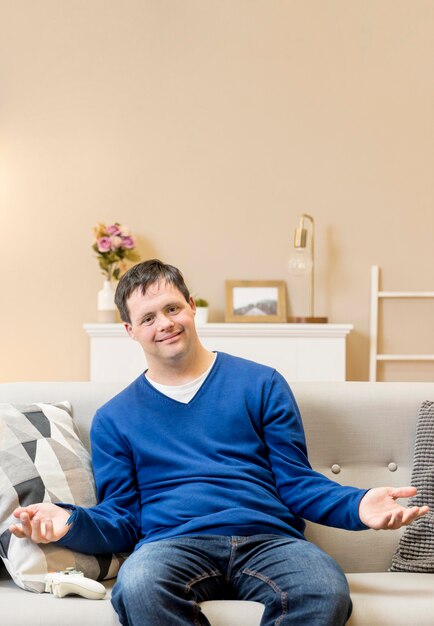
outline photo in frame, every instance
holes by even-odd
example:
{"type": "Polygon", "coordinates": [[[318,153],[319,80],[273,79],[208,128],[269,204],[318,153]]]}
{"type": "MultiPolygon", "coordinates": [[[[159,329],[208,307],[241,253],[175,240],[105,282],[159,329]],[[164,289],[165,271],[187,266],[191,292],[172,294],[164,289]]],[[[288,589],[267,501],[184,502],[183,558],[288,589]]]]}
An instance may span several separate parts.
{"type": "Polygon", "coordinates": [[[247,280],[228,280],[225,282],[226,288],[226,299],[225,322],[254,322],[258,323],[275,322],[286,322],[286,281],[274,280],[251,281],[247,280]]]}

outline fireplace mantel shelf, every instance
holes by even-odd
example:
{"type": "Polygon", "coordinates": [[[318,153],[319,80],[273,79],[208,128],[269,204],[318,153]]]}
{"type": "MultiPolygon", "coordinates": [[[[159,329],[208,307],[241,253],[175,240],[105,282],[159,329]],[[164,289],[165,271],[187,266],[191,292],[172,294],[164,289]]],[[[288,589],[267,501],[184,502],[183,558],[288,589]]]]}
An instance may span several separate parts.
{"type": "MultiPolygon", "coordinates": [[[[352,324],[303,324],[281,323],[209,323],[197,328],[199,337],[207,349],[226,352],[275,367],[290,381],[336,381],[345,380],[346,360],[346,338],[353,328],[352,324]]],[[[83,326],[90,339],[90,379],[101,381],[123,381],[128,383],[147,368],[146,360],[139,344],[129,338],[122,324],[118,323],[111,324],[89,323],[83,326]]]]}

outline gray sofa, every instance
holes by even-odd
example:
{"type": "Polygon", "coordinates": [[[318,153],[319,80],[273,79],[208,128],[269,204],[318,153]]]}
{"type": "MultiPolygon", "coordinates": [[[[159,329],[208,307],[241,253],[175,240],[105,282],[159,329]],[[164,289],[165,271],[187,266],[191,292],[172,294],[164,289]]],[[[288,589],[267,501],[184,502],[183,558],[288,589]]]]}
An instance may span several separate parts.
{"type": "MultiPolygon", "coordinates": [[[[299,404],[304,421],[312,466],[339,482],[358,486],[403,485],[410,483],[416,422],[420,404],[425,400],[434,400],[434,383],[297,383],[291,385],[299,404]]],[[[434,624],[434,574],[394,573],[387,572],[401,531],[372,531],[348,532],[309,524],[307,532],[308,538],[319,545],[341,564],[349,580],[354,607],[349,626],[377,626],[417,624],[421,626],[434,624]]],[[[76,597],[57,599],[48,594],[35,594],[21,590],[9,579],[6,570],[0,567],[0,623],[6,626],[33,626],[120,625],[109,601],[91,601],[76,597]]],[[[0,383],[0,402],[28,403],[70,400],[74,410],[74,416],[85,441],[90,422],[96,408],[117,392],[121,386],[107,383],[0,383]]],[[[263,607],[252,602],[213,601],[204,603],[202,607],[212,626],[259,626],[263,607]]],[[[111,582],[106,585],[110,592],[111,582]]]]}

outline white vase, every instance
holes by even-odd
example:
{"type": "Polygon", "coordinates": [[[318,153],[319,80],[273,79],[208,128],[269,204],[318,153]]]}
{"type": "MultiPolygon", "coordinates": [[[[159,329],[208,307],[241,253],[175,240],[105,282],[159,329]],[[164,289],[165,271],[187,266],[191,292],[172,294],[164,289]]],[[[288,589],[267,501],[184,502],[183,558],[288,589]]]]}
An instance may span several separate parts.
{"type": "Polygon", "coordinates": [[[102,289],[98,292],[97,299],[98,321],[101,323],[115,323],[117,320],[117,309],[114,300],[116,285],[112,282],[108,280],[104,280],[102,289]]]}
{"type": "Polygon", "coordinates": [[[208,312],[209,308],[207,307],[196,307],[195,322],[196,326],[201,326],[206,324],[208,319],[208,312]]]}

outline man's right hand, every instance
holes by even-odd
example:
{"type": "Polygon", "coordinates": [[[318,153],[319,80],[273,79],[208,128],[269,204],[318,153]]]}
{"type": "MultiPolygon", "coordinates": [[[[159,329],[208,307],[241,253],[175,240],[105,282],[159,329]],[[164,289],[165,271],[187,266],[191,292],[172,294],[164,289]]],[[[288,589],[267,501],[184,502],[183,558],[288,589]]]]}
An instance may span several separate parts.
{"type": "Polygon", "coordinates": [[[37,543],[48,543],[57,541],[63,537],[68,531],[70,527],[66,523],[71,513],[68,509],[63,508],[51,503],[39,503],[23,507],[17,508],[12,514],[19,520],[9,527],[10,532],[18,538],[28,538],[37,543]]]}

